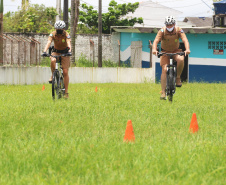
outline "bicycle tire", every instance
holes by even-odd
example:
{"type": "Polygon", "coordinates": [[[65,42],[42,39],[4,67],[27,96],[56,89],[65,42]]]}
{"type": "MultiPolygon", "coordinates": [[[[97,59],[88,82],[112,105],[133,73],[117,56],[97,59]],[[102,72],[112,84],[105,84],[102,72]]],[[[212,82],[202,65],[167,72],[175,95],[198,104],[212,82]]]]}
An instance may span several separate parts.
{"type": "Polygon", "coordinates": [[[56,97],[59,98],[60,89],[59,76],[59,71],[54,71],[53,75],[52,84],[52,98],[55,99],[56,97]]]}
{"type": "Polygon", "coordinates": [[[167,75],[167,88],[166,93],[167,91],[168,100],[172,102],[173,98],[173,95],[175,91],[175,85],[174,81],[175,83],[174,74],[173,68],[169,68],[167,75]]]}
{"type": "Polygon", "coordinates": [[[65,95],[65,89],[64,80],[62,76],[60,78],[60,91],[61,97],[65,95]]]}

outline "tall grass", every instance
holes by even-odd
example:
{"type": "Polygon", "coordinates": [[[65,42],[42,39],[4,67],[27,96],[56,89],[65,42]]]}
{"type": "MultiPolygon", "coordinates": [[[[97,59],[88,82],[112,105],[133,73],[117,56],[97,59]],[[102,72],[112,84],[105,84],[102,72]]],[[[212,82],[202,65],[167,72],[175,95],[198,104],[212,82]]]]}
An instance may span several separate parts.
{"type": "Polygon", "coordinates": [[[42,85],[22,86],[0,86],[0,113],[0,184],[184,184],[225,184],[226,163],[225,152],[226,100],[225,94],[226,84],[184,84],[182,88],[177,89],[173,103],[159,100],[160,84],[69,84],[70,99],[66,100],[62,99],[54,101],[51,98],[51,87],[45,83],[46,88],[42,92],[42,85]],[[123,139],[128,118],[132,120],[135,137],[135,143],[124,143],[123,139]],[[190,119],[195,111],[200,129],[197,134],[189,134],[190,119]],[[99,89],[95,93],[95,87],[99,89]]]}

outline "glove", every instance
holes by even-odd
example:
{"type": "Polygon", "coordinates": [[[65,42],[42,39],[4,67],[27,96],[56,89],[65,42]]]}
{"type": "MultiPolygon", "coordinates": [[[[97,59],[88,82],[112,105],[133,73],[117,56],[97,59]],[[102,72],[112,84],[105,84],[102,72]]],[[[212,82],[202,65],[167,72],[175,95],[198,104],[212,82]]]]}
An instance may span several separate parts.
{"type": "Polygon", "coordinates": [[[46,51],[45,53],[44,51],[41,55],[41,56],[46,57],[47,55],[46,51]]]}
{"type": "Polygon", "coordinates": [[[72,54],[73,53],[69,52],[68,51],[67,56],[72,56],[72,54]]]}

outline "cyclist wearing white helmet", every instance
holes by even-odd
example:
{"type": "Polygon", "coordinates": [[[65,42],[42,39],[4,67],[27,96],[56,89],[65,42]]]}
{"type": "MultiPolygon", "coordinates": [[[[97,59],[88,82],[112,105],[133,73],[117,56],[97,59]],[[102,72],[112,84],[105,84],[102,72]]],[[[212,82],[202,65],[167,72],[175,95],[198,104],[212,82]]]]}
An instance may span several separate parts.
{"type": "MultiPolygon", "coordinates": [[[[59,55],[63,53],[67,53],[67,55],[71,56],[71,44],[70,35],[64,30],[66,26],[65,22],[63,21],[56,21],[55,25],[54,23],[54,29],[55,27],[56,31],[53,31],[49,36],[47,44],[42,55],[43,56],[47,56],[47,53],[46,53],[50,46],[52,42],[53,40],[54,42],[54,47],[52,55],[55,56],[55,55],[59,55]]],[[[64,77],[65,91],[65,97],[68,98],[68,91],[69,79],[68,70],[70,66],[70,57],[62,57],[62,65],[64,77]]],[[[51,68],[52,74],[55,69],[56,58],[52,57],[50,57],[51,61],[51,68]]],[[[50,79],[49,78],[49,83],[52,83],[52,75],[50,79]]]]}
{"type": "MultiPolygon", "coordinates": [[[[161,43],[162,52],[171,53],[181,52],[181,49],[179,49],[179,40],[180,38],[183,42],[185,46],[185,56],[189,54],[190,54],[190,48],[188,40],[183,30],[179,27],[175,26],[176,24],[175,18],[172,16],[167,16],[165,19],[165,27],[164,27],[158,32],[156,37],[153,43],[152,52],[155,56],[158,53],[157,49],[157,45],[160,41],[161,43]]],[[[169,63],[169,56],[164,55],[160,57],[160,65],[162,68],[161,81],[162,93],[160,99],[165,101],[166,97],[166,91],[165,93],[166,85],[166,78],[167,66],[169,63]]],[[[177,72],[176,85],[177,87],[181,87],[182,85],[180,77],[184,67],[184,56],[176,55],[175,54],[174,58],[177,62],[177,72]]]]}

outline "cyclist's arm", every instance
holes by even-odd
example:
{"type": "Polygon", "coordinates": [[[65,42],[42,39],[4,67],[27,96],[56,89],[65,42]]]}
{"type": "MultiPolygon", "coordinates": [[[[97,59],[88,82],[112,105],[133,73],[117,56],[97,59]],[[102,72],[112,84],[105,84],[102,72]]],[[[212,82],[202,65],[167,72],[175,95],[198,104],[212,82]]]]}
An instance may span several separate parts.
{"type": "Polygon", "coordinates": [[[67,46],[70,48],[68,52],[71,52],[71,39],[67,39],[67,46]]]}
{"type": "Polygon", "coordinates": [[[52,41],[48,40],[48,41],[44,50],[44,52],[48,52],[46,51],[48,50],[50,46],[52,41]]]}
{"type": "Polygon", "coordinates": [[[67,47],[69,47],[70,48],[68,52],[71,52],[71,41],[70,36],[66,31],[66,37],[67,47]]]}
{"type": "Polygon", "coordinates": [[[152,53],[155,55],[157,55],[158,51],[157,50],[157,44],[162,40],[162,36],[163,32],[161,29],[157,34],[155,39],[153,43],[152,49],[152,53]]]}
{"type": "Polygon", "coordinates": [[[190,46],[187,38],[184,32],[182,31],[180,34],[181,39],[183,42],[186,50],[185,51],[185,56],[188,54],[190,54],[190,46]]]}

